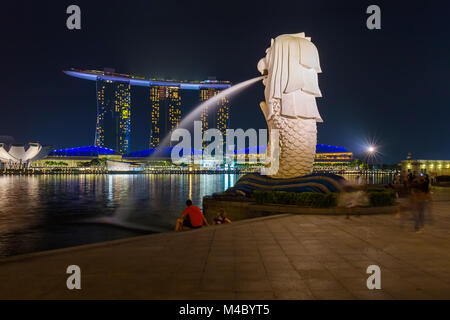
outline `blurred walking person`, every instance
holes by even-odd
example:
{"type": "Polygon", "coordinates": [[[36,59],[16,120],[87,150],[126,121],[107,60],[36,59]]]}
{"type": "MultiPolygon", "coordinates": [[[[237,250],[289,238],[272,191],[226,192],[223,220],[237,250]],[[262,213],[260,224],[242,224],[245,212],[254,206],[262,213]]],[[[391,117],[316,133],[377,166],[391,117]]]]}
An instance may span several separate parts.
{"type": "Polygon", "coordinates": [[[425,214],[430,197],[429,183],[430,183],[429,179],[427,175],[424,176],[418,176],[414,178],[410,185],[411,189],[411,199],[413,218],[415,223],[414,226],[416,233],[424,233],[425,218],[425,214]]]}

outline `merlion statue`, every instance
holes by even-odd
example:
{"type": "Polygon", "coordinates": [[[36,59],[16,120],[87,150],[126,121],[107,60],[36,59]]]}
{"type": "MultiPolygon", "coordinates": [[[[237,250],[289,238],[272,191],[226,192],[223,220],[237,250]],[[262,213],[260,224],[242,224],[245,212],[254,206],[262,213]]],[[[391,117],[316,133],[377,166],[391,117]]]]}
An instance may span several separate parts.
{"type": "Polygon", "coordinates": [[[312,192],[325,194],[343,192],[347,187],[347,182],[343,177],[329,173],[312,173],[317,141],[317,133],[316,122],[323,122],[316,106],[316,97],[321,97],[321,92],[318,86],[318,75],[321,71],[317,49],[311,41],[304,33],[282,35],[271,41],[271,46],[266,51],[266,57],[260,60],[258,64],[258,70],[265,76],[263,82],[265,86],[265,101],[260,104],[269,128],[269,139],[266,157],[271,163],[259,173],[251,173],[240,177],[236,184],[225,192],[226,197],[232,195],[253,197],[254,191],[280,191],[300,193],[305,192],[312,192]]]}
{"type": "MultiPolygon", "coordinates": [[[[317,108],[316,97],[322,97],[318,84],[318,75],[321,71],[317,48],[304,33],[281,35],[271,41],[271,46],[266,51],[266,57],[260,60],[257,67],[261,74],[268,76],[263,80],[265,87],[265,102],[261,102],[260,106],[266,119],[269,130],[269,137],[272,129],[279,129],[279,155],[278,172],[271,177],[278,178],[291,178],[311,174],[316,151],[317,135],[316,122],[323,122],[317,108]]],[[[270,145],[277,142],[269,138],[267,153],[267,158],[271,159],[270,145]]]]}

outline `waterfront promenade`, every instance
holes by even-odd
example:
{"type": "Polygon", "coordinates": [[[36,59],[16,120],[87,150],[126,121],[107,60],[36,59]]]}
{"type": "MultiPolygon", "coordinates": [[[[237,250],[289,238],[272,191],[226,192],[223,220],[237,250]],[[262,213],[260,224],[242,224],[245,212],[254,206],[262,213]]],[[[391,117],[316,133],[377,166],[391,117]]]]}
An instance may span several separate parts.
{"type": "MultiPolygon", "coordinates": [[[[450,299],[450,192],[439,188],[434,195],[433,207],[434,223],[426,226],[424,234],[417,234],[412,231],[412,221],[400,219],[394,215],[376,215],[347,218],[343,216],[281,215],[242,221],[223,226],[217,226],[180,233],[170,232],[73,248],[7,258],[0,261],[0,299],[7,299],[260,299],[450,299]],[[73,264],[80,266],[82,271],[81,290],[70,291],[66,287],[66,267],[73,264]],[[381,267],[381,290],[368,290],[366,286],[366,267],[374,264],[381,267]]],[[[409,212],[403,211],[404,217],[408,218],[409,212]]]]}

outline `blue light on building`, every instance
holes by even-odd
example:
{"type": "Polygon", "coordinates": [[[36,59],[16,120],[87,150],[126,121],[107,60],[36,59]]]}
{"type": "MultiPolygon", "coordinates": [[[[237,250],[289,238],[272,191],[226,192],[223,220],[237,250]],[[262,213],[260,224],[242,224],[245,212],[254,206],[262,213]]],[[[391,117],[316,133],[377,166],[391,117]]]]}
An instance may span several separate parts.
{"type": "Polygon", "coordinates": [[[49,156],[58,157],[96,157],[100,155],[113,155],[117,153],[113,150],[108,148],[95,146],[86,146],[84,147],[80,147],[64,149],[60,149],[54,150],[49,153],[49,156]]]}
{"type": "MultiPolygon", "coordinates": [[[[156,158],[169,159],[171,158],[172,152],[174,148],[179,148],[179,154],[181,157],[185,156],[183,152],[185,150],[179,147],[161,147],[159,148],[151,148],[144,150],[139,151],[130,153],[123,155],[124,158],[147,158],[153,156],[156,158]]],[[[202,150],[192,149],[191,148],[189,156],[190,155],[199,155],[203,153],[202,150]]]]}
{"type": "Polygon", "coordinates": [[[117,74],[110,72],[91,70],[77,70],[74,69],[70,70],[63,70],[64,73],[70,76],[86,80],[97,81],[99,77],[104,80],[115,81],[124,81],[128,82],[133,86],[142,86],[146,87],[155,86],[162,86],[179,87],[182,89],[192,90],[209,89],[207,88],[223,90],[231,87],[231,83],[228,81],[213,81],[209,80],[201,81],[174,81],[154,79],[138,79],[130,75],[117,74]]]}
{"type": "MultiPolygon", "coordinates": [[[[154,148],[160,146],[160,142],[174,129],[177,128],[186,110],[182,105],[181,90],[200,90],[200,100],[204,101],[219,93],[219,92],[232,86],[231,82],[227,81],[208,80],[202,81],[183,81],[152,79],[125,74],[116,73],[113,69],[105,69],[104,71],[72,69],[62,71],[72,77],[97,82],[97,116],[95,136],[95,145],[114,149],[120,154],[126,154],[130,152],[131,123],[132,106],[131,99],[131,86],[150,87],[151,112],[150,121],[149,147],[154,148]]],[[[210,127],[217,127],[224,135],[229,125],[230,104],[225,96],[218,104],[217,110],[202,113],[201,119],[203,132],[210,127]]]]}
{"type": "Polygon", "coordinates": [[[351,152],[342,147],[333,146],[329,145],[317,144],[316,149],[316,153],[348,153],[351,152]]]}

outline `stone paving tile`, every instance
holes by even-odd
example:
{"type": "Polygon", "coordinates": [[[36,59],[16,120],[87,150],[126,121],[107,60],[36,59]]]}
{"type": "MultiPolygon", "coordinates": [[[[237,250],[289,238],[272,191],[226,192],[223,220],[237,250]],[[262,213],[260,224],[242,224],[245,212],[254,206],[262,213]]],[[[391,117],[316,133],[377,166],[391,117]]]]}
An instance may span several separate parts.
{"type": "Polygon", "coordinates": [[[257,260],[254,261],[241,263],[236,263],[234,267],[235,268],[235,272],[256,272],[260,271],[261,272],[265,272],[265,268],[263,263],[262,263],[257,260]]]}
{"type": "Polygon", "coordinates": [[[299,274],[301,278],[307,280],[305,279],[325,280],[333,280],[337,278],[332,274],[332,273],[325,269],[314,269],[312,270],[302,270],[298,271],[299,274]]]}
{"type": "Polygon", "coordinates": [[[276,299],[283,300],[313,300],[315,299],[311,292],[305,290],[297,291],[292,291],[284,289],[280,291],[275,291],[274,295],[276,299]]]}
{"type": "Polygon", "coordinates": [[[235,281],[235,288],[236,292],[257,292],[272,291],[272,287],[270,281],[262,279],[252,280],[244,280],[238,279],[240,280],[235,281]]]}
{"type": "Polygon", "coordinates": [[[334,279],[306,279],[305,282],[310,290],[314,292],[315,291],[345,291],[345,289],[342,284],[338,281],[334,279]]]}
{"type": "Polygon", "coordinates": [[[179,271],[181,272],[177,272],[172,275],[172,280],[177,281],[193,280],[193,279],[197,281],[203,277],[203,272],[186,272],[183,270],[179,271]]]}
{"type": "Polygon", "coordinates": [[[321,270],[325,269],[325,266],[321,263],[315,260],[313,261],[306,261],[308,260],[302,261],[301,259],[299,260],[293,260],[292,263],[295,268],[296,269],[300,271],[305,270],[321,270]]]}
{"type": "Polygon", "coordinates": [[[271,279],[270,282],[271,285],[273,290],[277,292],[282,292],[283,290],[290,291],[302,291],[309,292],[309,288],[306,282],[306,281],[299,279],[271,279]]]}
{"type": "Polygon", "coordinates": [[[275,295],[273,291],[259,291],[255,292],[236,292],[236,299],[239,300],[272,300],[276,299],[275,295]]]}
{"type": "Polygon", "coordinates": [[[203,291],[212,291],[219,292],[234,291],[233,278],[225,277],[217,277],[213,278],[208,277],[203,279],[199,288],[203,291]]]}
{"type": "Polygon", "coordinates": [[[252,272],[248,271],[248,272],[237,271],[235,274],[235,279],[239,281],[256,281],[262,279],[267,278],[265,271],[261,272],[252,272]]]}
{"type": "Polygon", "coordinates": [[[343,300],[356,299],[354,295],[347,291],[341,289],[331,290],[318,290],[312,289],[312,294],[315,299],[324,300],[343,300]]]}
{"type": "MultiPolygon", "coordinates": [[[[344,281],[349,278],[353,278],[357,277],[360,279],[366,279],[367,277],[365,270],[363,270],[355,268],[327,268],[327,270],[331,275],[333,277],[337,279],[342,279],[342,281],[344,281]]],[[[313,272],[312,277],[314,277],[315,276],[313,272]]]]}
{"type": "Polygon", "coordinates": [[[300,274],[294,271],[292,272],[269,272],[267,273],[267,277],[269,280],[276,281],[288,280],[292,281],[301,280],[302,278],[300,274]]]}
{"type": "Polygon", "coordinates": [[[170,294],[165,297],[164,299],[171,299],[184,300],[188,299],[201,300],[233,300],[237,298],[237,296],[236,292],[231,291],[215,292],[208,291],[208,292],[201,291],[188,295],[181,295],[177,298],[173,298],[170,294]]]}
{"type": "Polygon", "coordinates": [[[392,296],[387,293],[383,290],[370,290],[364,289],[366,290],[359,290],[351,291],[353,295],[354,295],[356,299],[365,300],[392,300],[393,298],[392,296]]]}

